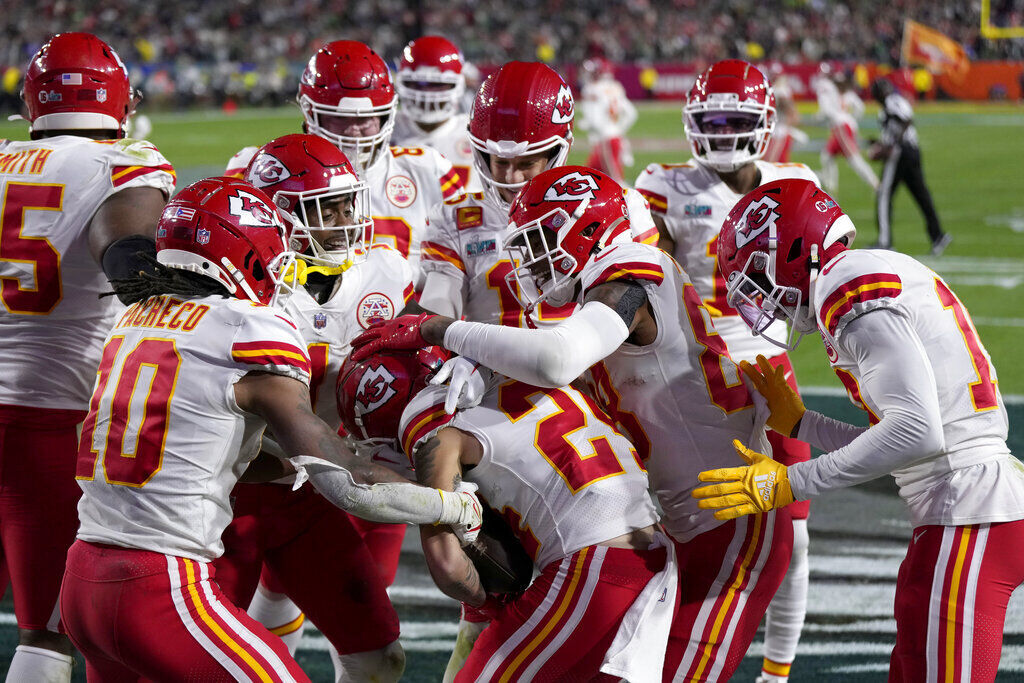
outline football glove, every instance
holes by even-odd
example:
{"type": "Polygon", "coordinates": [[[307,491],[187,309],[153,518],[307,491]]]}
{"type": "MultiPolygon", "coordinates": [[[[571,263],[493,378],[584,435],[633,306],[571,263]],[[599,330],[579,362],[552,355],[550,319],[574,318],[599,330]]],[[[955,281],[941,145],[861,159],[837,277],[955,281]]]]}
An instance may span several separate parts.
{"type": "Polygon", "coordinates": [[[725,521],[747,514],[756,514],[787,505],[794,501],[787,473],[787,467],[765,455],[748,448],[735,439],[732,444],[748,466],[702,471],[698,477],[701,482],[722,482],[694,489],[692,496],[699,499],[698,506],[703,509],[715,509],[714,518],[725,521]]]}
{"type": "Polygon", "coordinates": [[[465,357],[455,356],[444,363],[430,381],[431,385],[441,385],[447,381],[449,385],[445,402],[445,412],[453,415],[456,409],[468,409],[479,404],[486,389],[486,383],[482,374],[479,370],[479,364],[465,357]]]}
{"type": "Polygon", "coordinates": [[[431,314],[424,313],[417,315],[402,315],[391,320],[382,322],[371,327],[351,341],[352,350],[351,354],[352,360],[357,362],[382,351],[390,349],[399,350],[417,350],[430,345],[423,337],[421,331],[422,324],[435,316],[431,314]]]}
{"type": "Polygon", "coordinates": [[[460,541],[464,545],[474,542],[477,538],[482,527],[483,511],[482,504],[476,495],[477,485],[473,483],[463,481],[456,492],[451,492],[437,489],[442,499],[442,514],[439,523],[448,523],[460,541]]]}
{"type": "Polygon", "coordinates": [[[764,355],[757,355],[757,367],[746,361],[740,361],[740,368],[751,381],[759,393],[766,399],[770,413],[767,422],[768,427],[785,436],[794,437],[806,409],[799,395],[788,383],[785,376],[785,367],[774,367],[764,355]]]}

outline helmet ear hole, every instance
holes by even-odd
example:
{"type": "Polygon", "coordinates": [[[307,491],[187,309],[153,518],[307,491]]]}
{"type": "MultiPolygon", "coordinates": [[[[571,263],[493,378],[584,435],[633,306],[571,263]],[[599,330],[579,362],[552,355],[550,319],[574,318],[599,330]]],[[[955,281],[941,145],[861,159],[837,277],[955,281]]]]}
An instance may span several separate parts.
{"type": "Polygon", "coordinates": [[[794,240],[787,255],[786,262],[789,263],[799,258],[803,250],[803,237],[799,237],[794,240]]]}
{"type": "Polygon", "coordinates": [[[586,227],[580,232],[583,237],[591,237],[600,225],[598,222],[593,222],[586,227]]]}

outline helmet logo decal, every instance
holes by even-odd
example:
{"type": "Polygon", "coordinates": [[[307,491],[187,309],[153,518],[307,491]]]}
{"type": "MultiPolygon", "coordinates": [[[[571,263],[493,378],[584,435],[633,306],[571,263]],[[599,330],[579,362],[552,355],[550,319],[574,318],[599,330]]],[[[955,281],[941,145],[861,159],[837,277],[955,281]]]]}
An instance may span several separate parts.
{"type": "Polygon", "coordinates": [[[396,378],[383,364],[378,366],[367,370],[360,379],[355,396],[355,406],[357,415],[368,413],[374,411],[397,394],[392,385],[396,378]]]}
{"type": "Polygon", "coordinates": [[[229,196],[229,210],[230,214],[239,218],[239,226],[268,227],[278,225],[273,212],[258,196],[239,190],[237,195],[229,196]]]}
{"type": "Polygon", "coordinates": [[[98,102],[105,102],[107,99],[107,90],[103,88],[99,88],[96,92],[96,98],[98,102]]]}
{"type": "Polygon", "coordinates": [[[257,187],[262,188],[288,179],[292,175],[289,171],[279,159],[268,153],[264,153],[259,159],[253,170],[247,179],[257,187]]]}
{"type": "Polygon", "coordinates": [[[741,227],[736,232],[736,247],[741,248],[753,240],[774,225],[780,215],[775,209],[781,204],[771,197],[764,196],[760,199],[748,205],[738,222],[741,227]]]}
{"type": "Polygon", "coordinates": [[[574,113],[574,105],[571,91],[567,85],[562,85],[558,91],[555,104],[552,111],[551,122],[555,124],[564,124],[572,121],[574,113]]]}
{"type": "Polygon", "coordinates": [[[543,199],[547,201],[581,201],[595,198],[594,190],[600,189],[594,176],[577,172],[573,172],[558,179],[546,190],[543,199]]]}

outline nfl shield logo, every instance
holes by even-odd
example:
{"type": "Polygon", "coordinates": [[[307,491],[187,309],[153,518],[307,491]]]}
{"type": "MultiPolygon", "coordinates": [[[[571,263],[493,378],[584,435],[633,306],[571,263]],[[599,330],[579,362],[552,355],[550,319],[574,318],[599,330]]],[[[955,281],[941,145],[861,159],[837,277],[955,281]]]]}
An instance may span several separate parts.
{"type": "Polygon", "coordinates": [[[209,230],[205,229],[199,229],[196,233],[196,242],[200,244],[206,244],[209,242],[211,234],[209,230]]]}
{"type": "Polygon", "coordinates": [[[315,329],[325,329],[327,322],[327,318],[326,314],[321,312],[316,312],[313,317],[313,322],[315,329]]]}

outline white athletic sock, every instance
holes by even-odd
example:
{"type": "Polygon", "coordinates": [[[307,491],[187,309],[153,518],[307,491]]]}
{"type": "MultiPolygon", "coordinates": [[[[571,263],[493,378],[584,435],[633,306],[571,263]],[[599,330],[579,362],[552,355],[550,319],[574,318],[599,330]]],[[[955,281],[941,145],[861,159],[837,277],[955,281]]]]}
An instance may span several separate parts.
{"type": "Polygon", "coordinates": [[[293,657],[301,639],[305,626],[305,614],[284,594],[273,592],[260,583],[247,611],[250,616],[265,626],[274,634],[283,640],[293,657]]]}
{"type": "Polygon", "coordinates": [[[332,645],[328,648],[335,671],[335,683],[359,683],[363,682],[382,683],[397,683],[402,677],[406,661],[404,651],[399,641],[395,640],[383,648],[372,651],[340,655],[332,645]]]}
{"type": "Polygon", "coordinates": [[[7,683],[70,683],[74,658],[51,650],[32,646],[18,645],[10,665],[6,679],[7,683]]]}
{"type": "MultiPolygon", "coordinates": [[[[788,667],[795,659],[798,642],[806,614],[809,573],[808,551],[809,537],[807,527],[807,520],[793,520],[793,550],[789,568],[767,611],[764,647],[764,658],[773,663],[788,667]]],[[[781,671],[777,669],[775,675],[780,678],[781,671]]],[[[776,668],[767,663],[768,668],[776,668]]]]}

